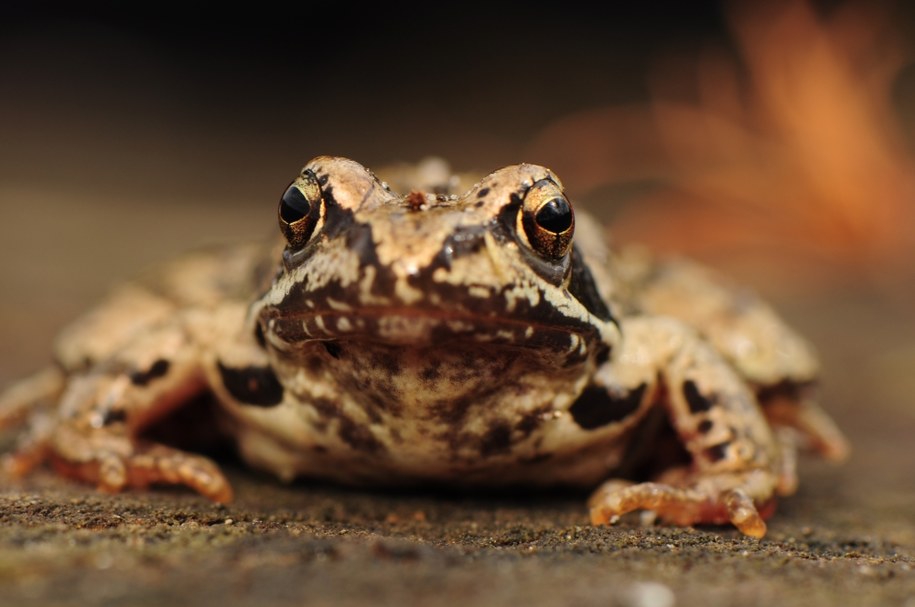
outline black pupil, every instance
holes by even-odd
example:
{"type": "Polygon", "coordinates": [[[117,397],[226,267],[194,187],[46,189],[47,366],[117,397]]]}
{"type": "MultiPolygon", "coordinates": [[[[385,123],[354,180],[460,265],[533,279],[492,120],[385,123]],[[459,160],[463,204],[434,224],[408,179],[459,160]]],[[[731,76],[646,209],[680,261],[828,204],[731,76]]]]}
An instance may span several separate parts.
{"type": "Polygon", "coordinates": [[[563,232],[571,226],[572,222],[572,211],[568,201],[564,198],[558,197],[552,199],[543,205],[536,214],[535,218],[538,225],[543,228],[553,233],[558,234],[563,232]]]}
{"type": "Polygon", "coordinates": [[[281,215],[282,219],[287,223],[291,224],[307,216],[311,210],[311,205],[299,189],[295,186],[290,186],[282,196],[281,215]]]}

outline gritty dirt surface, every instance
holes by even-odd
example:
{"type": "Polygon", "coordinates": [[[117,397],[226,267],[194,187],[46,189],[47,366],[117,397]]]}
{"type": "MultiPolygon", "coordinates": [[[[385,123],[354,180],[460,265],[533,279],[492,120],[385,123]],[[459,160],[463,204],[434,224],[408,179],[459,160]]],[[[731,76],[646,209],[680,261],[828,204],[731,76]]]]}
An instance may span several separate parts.
{"type": "Polygon", "coordinates": [[[915,584],[911,495],[858,496],[844,484],[846,474],[825,470],[807,470],[815,475],[798,497],[786,502],[764,542],[746,538],[731,529],[678,529],[627,524],[611,528],[590,527],[578,497],[532,496],[522,499],[370,493],[304,485],[287,487],[246,473],[231,474],[240,498],[230,507],[217,506],[190,495],[164,491],[118,496],[100,495],[41,476],[27,488],[6,488],[0,496],[0,603],[11,605],[240,605],[347,604],[510,605],[668,605],[674,597],[677,605],[823,605],[828,604],[911,605],[915,584]]]}

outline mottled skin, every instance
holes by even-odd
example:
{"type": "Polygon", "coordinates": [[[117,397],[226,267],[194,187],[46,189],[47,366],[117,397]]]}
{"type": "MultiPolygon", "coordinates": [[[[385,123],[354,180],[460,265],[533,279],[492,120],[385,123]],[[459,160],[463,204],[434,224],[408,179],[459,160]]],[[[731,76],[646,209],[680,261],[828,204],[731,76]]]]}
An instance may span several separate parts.
{"type": "Polygon", "coordinates": [[[309,163],[283,195],[278,214],[284,241],[274,246],[249,246],[198,253],[122,289],[59,337],[55,366],[11,388],[0,401],[0,424],[28,415],[32,426],[6,467],[19,475],[45,459],[63,473],[112,491],[158,483],[183,484],[219,502],[231,499],[231,487],[211,460],[150,441],[142,431],[206,391],[219,401],[218,427],[233,437],[244,460],[288,480],[303,475],[359,484],[434,483],[451,485],[560,484],[599,487],[590,500],[592,521],[605,524],[632,510],[645,509],[676,525],[732,522],[746,534],[761,538],[775,498],[795,490],[795,447],[802,443],[835,460],[848,451],[841,434],[811,398],[818,365],[808,345],[784,325],[764,303],[687,261],[657,262],[636,249],[611,250],[597,227],[581,213],[574,216],[557,177],[545,168],[528,164],[502,168],[473,185],[438,162],[390,170],[384,182],[352,160],[320,156],[309,163]]]}

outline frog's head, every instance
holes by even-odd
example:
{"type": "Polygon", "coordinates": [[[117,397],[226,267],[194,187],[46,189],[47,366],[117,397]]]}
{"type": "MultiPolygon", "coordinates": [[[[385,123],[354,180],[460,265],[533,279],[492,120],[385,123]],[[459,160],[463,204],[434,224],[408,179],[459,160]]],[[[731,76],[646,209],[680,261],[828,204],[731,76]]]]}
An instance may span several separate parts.
{"type": "Polygon", "coordinates": [[[293,353],[304,345],[323,341],[331,352],[354,346],[395,345],[419,350],[484,345],[536,353],[567,365],[606,355],[619,338],[618,327],[574,244],[575,218],[558,178],[546,168],[525,164],[507,167],[490,174],[461,195],[446,194],[447,187],[398,194],[360,164],[343,158],[319,157],[309,162],[285,191],[279,205],[279,225],[286,241],[281,268],[271,288],[255,306],[260,328],[272,348],[293,353]]]}

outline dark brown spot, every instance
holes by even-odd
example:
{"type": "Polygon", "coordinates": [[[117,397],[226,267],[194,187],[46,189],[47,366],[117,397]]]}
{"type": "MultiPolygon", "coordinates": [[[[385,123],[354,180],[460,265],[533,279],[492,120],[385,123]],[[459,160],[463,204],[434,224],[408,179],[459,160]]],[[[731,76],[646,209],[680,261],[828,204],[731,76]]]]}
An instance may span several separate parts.
{"type": "Polygon", "coordinates": [[[323,431],[329,420],[337,420],[338,427],[337,431],[340,438],[354,450],[367,453],[377,453],[385,450],[384,445],[380,443],[366,426],[359,424],[345,414],[335,402],[324,398],[310,398],[306,396],[301,398],[310,404],[322,418],[314,425],[323,431]]]}
{"type": "Polygon", "coordinates": [[[276,406],[282,402],[284,390],[273,371],[268,367],[249,366],[240,368],[231,368],[218,361],[218,368],[224,386],[233,397],[242,404],[264,407],[276,406]]]}
{"type": "Polygon", "coordinates": [[[524,437],[530,436],[533,432],[543,424],[545,418],[545,414],[549,411],[549,407],[542,407],[525,413],[516,425],[516,428],[520,433],[524,437]]]}
{"type": "Polygon", "coordinates": [[[465,398],[436,400],[427,407],[431,415],[441,421],[443,424],[456,432],[456,426],[462,423],[475,399],[470,397],[465,398]]]}
{"type": "Polygon", "coordinates": [[[404,199],[408,206],[411,211],[417,211],[421,210],[423,206],[426,202],[425,197],[422,192],[414,191],[407,195],[404,199]]]}
{"type": "Polygon", "coordinates": [[[712,462],[717,462],[727,457],[727,451],[730,443],[725,442],[720,444],[709,447],[704,452],[705,456],[712,462]]]}
{"type": "Polygon", "coordinates": [[[329,355],[335,359],[339,359],[341,354],[341,349],[340,345],[336,342],[329,341],[325,341],[321,343],[329,355]]]}
{"type": "Polygon", "coordinates": [[[336,404],[331,400],[323,398],[316,398],[312,399],[307,396],[299,396],[300,400],[308,403],[325,419],[335,418],[339,416],[339,410],[336,404]]]}
{"type": "Polygon", "coordinates": [[[389,379],[399,375],[401,373],[400,360],[392,353],[382,350],[376,355],[372,357],[372,362],[375,369],[385,371],[389,379]]]}
{"type": "Polygon", "coordinates": [[[442,292],[441,284],[432,277],[440,267],[451,271],[453,259],[476,253],[484,246],[487,228],[483,226],[464,226],[456,227],[443,243],[442,248],[423,272],[409,276],[410,285],[422,290],[434,289],[442,292]]]}
{"type": "Polygon", "coordinates": [[[167,372],[170,366],[169,361],[164,359],[158,359],[145,371],[135,370],[129,374],[130,381],[135,385],[140,386],[146,386],[153,380],[164,376],[167,372]]]}
{"type": "Polygon", "coordinates": [[[697,427],[698,432],[703,433],[703,434],[707,433],[712,429],[714,425],[712,421],[707,419],[700,422],[697,427]]]}
{"type": "Polygon", "coordinates": [[[126,421],[126,411],[121,408],[116,409],[111,409],[107,410],[104,414],[102,423],[106,426],[115,423],[122,422],[126,421]]]}
{"type": "Polygon", "coordinates": [[[420,379],[425,382],[432,383],[437,381],[440,377],[441,373],[439,364],[435,363],[428,366],[424,367],[420,374],[420,379]]]}
{"type": "Polygon", "coordinates": [[[396,416],[400,416],[403,409],[403,401],[400,395],[400,389],[395,383],[393,377],[389,377],[387,381],[380,379],[376,380],[370,377],[364,380],[357,377],[354,379],[357,385],[361,403],[374,423],[376,415],[380,418],[376,421],[381,421],[379,411],[396,416]]]}
{"type": "Polygon", "coordinates": [[[639,407],[647,387],[647,383],[643,383],[636,388],[623,395],[616,395],[604,388],[597,386],[590,386],[586,388],[571,407],[570,411],[575,422],[584,429],[589,430],[598,428],[624,419],[636,411],[639,407]]]}
{"type": "Polygon", "coordinates": [[[382,400],[376,397],[374,398],[370,398],[366,405],[366,406],[361,407],[366,414],[370,422],[377,425],[382,423],[383,419],[380,411],[387,409],[387,404],[382,400]]]}
{"type": "Polygon", "coordinates": [[[450,251],[451,258],[455,259],[464,256],[473,254],[479,251],[485,244],[486,227],[481,226],[462,226],[454,229],[445,242],[444,248],[450,251]]]}
{"type": "Polygon", "coordinates": [[[346,226],[345,239],[348,249],[356,253],[362,266],[366,267],[375,266],[379,264],[371,226],[364,223],[358,223],[352,220],[347,222],[340,222],[346,226]]]}
{"type": "Polygon", "coordinates": [[[338,417],[339,423],[339,428],[338,432],[341,439],[349,445],[353,450],[368,453],[377,453],[385,450],[383,444],[379,442],[367,427],[359,424],[341,413],[338,417]]]}
{"type": "Polygon", "coordinates": [[[482,438],[480,446],[480,450],[481,456],[486,457],[504,453],[508,451],[511,444],[511,428],[506,422],[499,422],[490,427],[482,438]]]}
{"type": "Polygon", "coordinates": [[[683,394],[692,413],[698,413],[710,410],[715,404],[716,398],[708,398],[700,393],[696,384],[691,380],[687,380],[683,385],[683,394]]]}
{"type": "Polygon", "coordinates": [[[489,194],[490,190],[490,188],[483,188],[478,191],[477,197],[479,198],[483,198],[489,194]]]}

